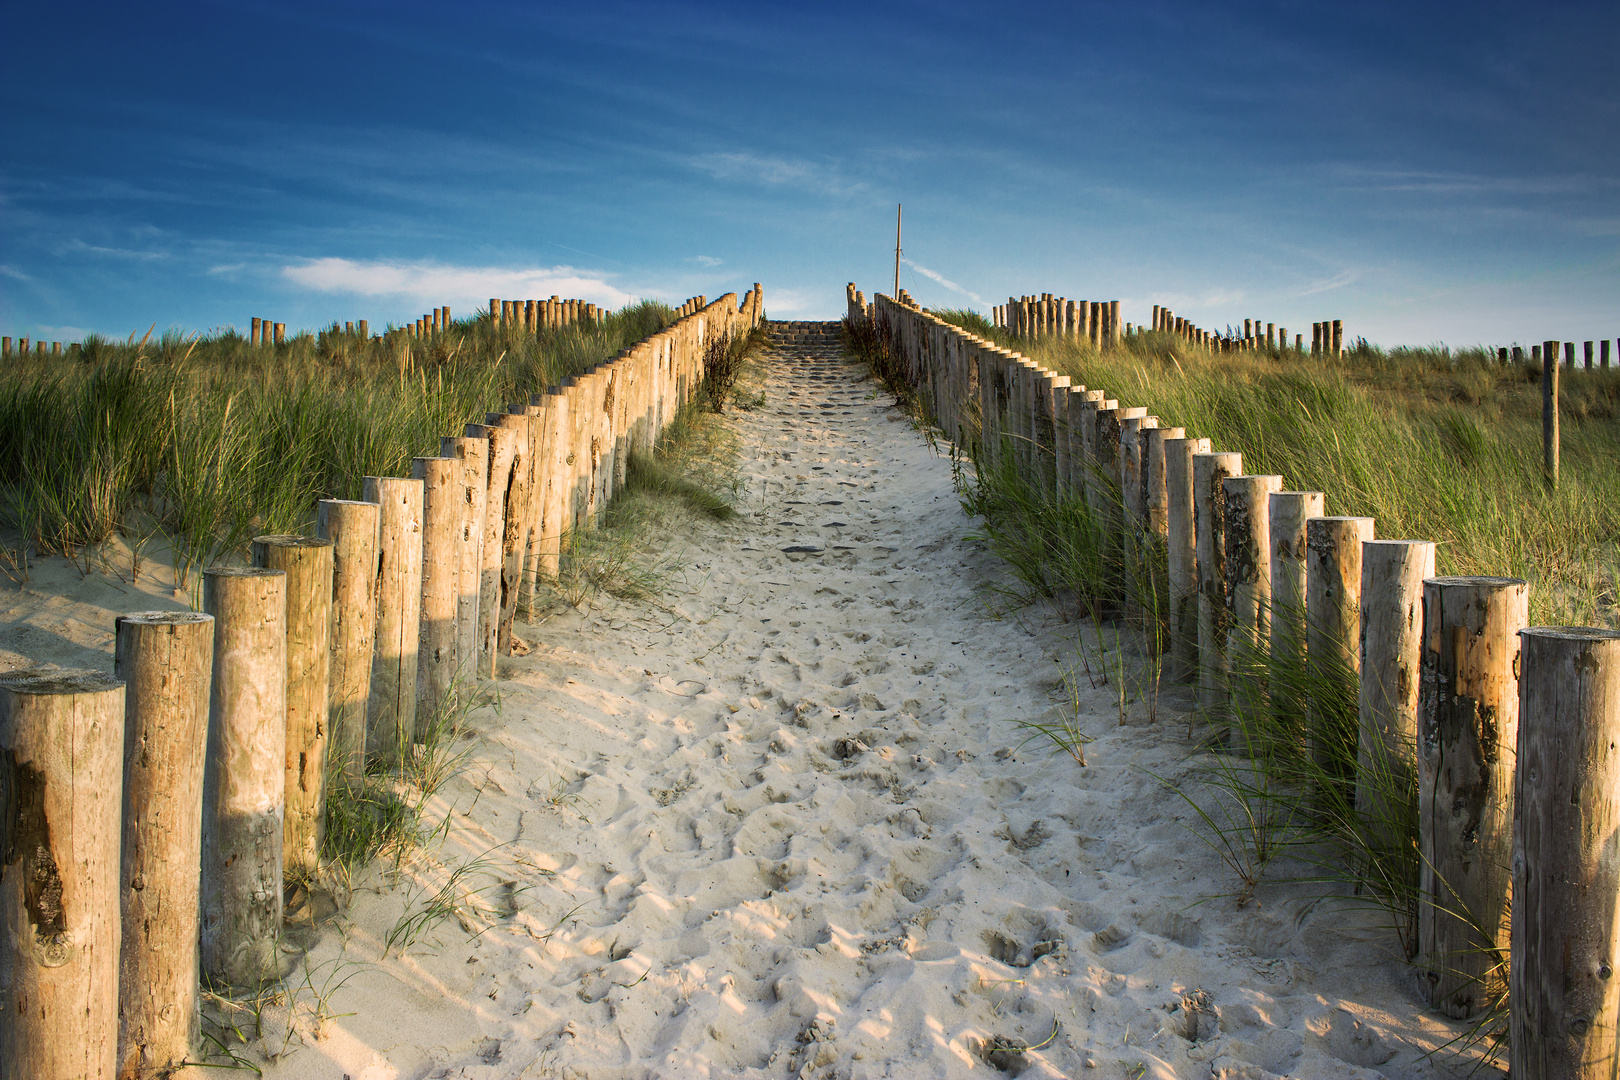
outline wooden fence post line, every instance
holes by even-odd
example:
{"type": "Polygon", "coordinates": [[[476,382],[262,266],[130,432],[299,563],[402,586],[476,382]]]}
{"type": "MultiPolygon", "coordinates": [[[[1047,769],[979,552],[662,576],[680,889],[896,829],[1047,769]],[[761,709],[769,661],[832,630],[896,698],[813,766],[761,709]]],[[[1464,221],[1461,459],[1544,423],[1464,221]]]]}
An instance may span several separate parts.
{"type": "Polygon", "coordinates": [[[1423,581],[1434,576],[1435,543],[1415,540],[1369,540],[1363,544],[1360,610],[1361,655],[1360,660],[1359,729],[1354,810],[1368,837],[1384,852],[1398,857],[1409,838],[1411,825],[1409,798],[1415,784],[1417,721],[1421,658],[1423,581]]]}
{"type": "Polygon", "coordinates": [[[6,976],[0,988],[0,1060],[8,1076],[38,1080],[111,1080],[117,1062],[121,776],[125,704],[125,683],[96,671],[26,669],[0,674],[0,789],[7,793],[6,858],[0,866],[0,915],[6,932],[0,939],[0,968],[6,976]]]}
{"type": "Polygon", "coordinates": [[[425,743],[432,718],[444,705],[459,669],[457,617],[461,599],[462,535],[468,495],[462,484],[464,463],[459,457],[415,457],[412,462],[412,476],[423,483],[421,603],[416,690],[418,705],[413,733],[413,741],[425,743]]]}
{"type": "Polygon", "coordinates": [[[1228,703],[1226,642],[1227,636],[1226,570],[1224,543],[1225,497],[1224,479],[1242,474],[1242,455],[1234,452],[1206,452],[1193,455],[1193,496],[1198,584],[1197,624],[1199,705],[1208,714],[1221,713],[1228,703]]]}
{"type": "Polygon", "coordinates": [[[200,960],[204,972],[231,987],[255,987],[281,976],[279,943],[282,915],[287,669],[286,574],[276,569],[215,566],[204,572],[204,609],[214,617],[215,636],[202,826],[200,960]]]}
{"type": "Polygon", "coordinates": [[[122,849],[119,880],[120,916],[118,1076],[129,1080],[161,1072],[193,1056],[199,1036],[198,954],[202,800],[214,634],[213,617],[202,612],[137,612],[116,618],[115,675],[126,682],[123,746],[122,849]]]}
{"type": "MultiPolygon", "coordinates": [[[[1225,644],[1228,670],[1238,672],[1233,684],[1236,708],[1255,712],[1264,706],[1263,691],[1254,689],[1263,685],[1264,658],[1269,659],[1269,628],[1271,580],[1270,495],[1283,489],[1283,477],[1275,475],[1240,475],[1222,479],[1225,501],[1223,520],[1228,634],[1225,644]]],[[[1249,750],[1240,724],[1232,725],[1229,745],[1235,750],[1249,750]]]]}
{"type": "Polygon", "coordinates": [[[1419,887],[1418,944],[1422,986],[1429,1003],[1451,1017],[1466,1018],[1483,1008],[1500,989],[1502,959],[1508,948],[1513,770],[1517,747],[1520,662],[1518,633],[1527,623],[1528,585],[1521,579],[1486,577],[1437,577],[1425,581],[1418,741],[1419,887]]]}
{"type": "Polygon", "coordinates": [[[1560,455],[1559,376],[1557,357],[1557,341],[1546,341],[1542,349],[1542,384],[1543,406],[1542,417],[1543,439],[1543,470],[1546,481],[1555,491],[1559,483],[1560,455]]]}
{"type": "Polygon", "coordinates": [[[363,481],[365,501],[379,504],[376,641],[367,716],[367,758],[400,769],[409,755],[416,724],[421,585],[423,484],[417,479],[366,476],[363,481]]]}
{"type": "Polygon", "coordinates": [[[478,650],[480,588],[488,476],[488,439],[461,437],[441,437],[441,456],[457,459],[459,467],[457,478],[459,510],[457,530],[457,601],[455,658],[457,678],[471,677],[476,671],[478,650]]]}
{"type": "Polygon", "coordinates": [[[1375,521],[1370,517],[1325,516],[1306,520],[1306,715],[1308,752],[1322,779],[1323,787],[1315,795],[1320,805],[1342,798],[1344,810],[1353,804],[1353,782],[1358,741],[1359,638],[1362,544],[1374,538],[1375,521]]]}
{"type": "Polygon", "coordinates": [[[1170,677],[1181,682],[1193,681],[1197,672],[1198,605],[1197,547],[1193,490],[1193,455],[1210,451],[1210,439],[1184,437],[1169,437],[1164,441],[1167,525],[1166,535],[1171,668],[1170,677]]]}
{"type": "Polygon", "coordinates": [[[287,662],[283,871],[288,876],[312,876],[318,871],[324,824],[330,683],[331,619],[333,571],[333,545],[330,540],[298,536],[263,536],[253,539],[252,565],[285,572],[287,662]]]}
{"type": "Polygon", "coordinates": [[[1509,1011],[1512,1076],[1566,1080],[1608,1080],[1620,1067],[1620,864],[1613,847],[1614,826],[1620,815],[1620,634],[1612,629],[1539,626],[1521,631],[1520,722],[1515,780],[1509,1011]]]}
{"type": "Polygon", "coordinates": [[[379,506],[370,502],[343,500],[320,500],[317,505],[317,535],[333,542],[333,558],[328,707],[329,783],[335,778],[352,785],[363,781],[366,750],[367,718],[377,626],[376,587],[378,564],[379,506]]]}
{"type": "Polygon", "coordinates": [[[1267,689],[1279,716],[1294,724],[1306,709],[1303,698],[1306,633],[1307,577],[1306,521],[1325,515],[1325,495],[1320,492],[1281,491],[1270,494],[1271,596],[1270,678],[1267,689]]]}

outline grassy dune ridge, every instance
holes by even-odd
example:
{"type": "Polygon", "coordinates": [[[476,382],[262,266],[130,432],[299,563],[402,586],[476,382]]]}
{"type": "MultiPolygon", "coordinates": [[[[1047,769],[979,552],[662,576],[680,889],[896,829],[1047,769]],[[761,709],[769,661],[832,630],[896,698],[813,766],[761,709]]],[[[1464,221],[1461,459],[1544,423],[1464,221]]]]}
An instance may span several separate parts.
{"type": "Polygon", "coordinates": [[[1548,491],[1541,477],[1540,367],[1500,365],[1491,349],[1405,348],[1385,350],[1361,342],[1340,360],[1281,353],[1211,354],[1164,333],[1137,333],[1109,352],[1064,337],[1015,341],[973,312],[941,311],[935,314],[1130,405],[1144,405],[1167,426],[1184,426],[1190,435],[1210,437],[1216,449],[1240,451],[1249,474],[1280,474],[1289,490],[1322,490],[1329,514],[1374,516],[1379,537],[1436,540],[1438,573],[1518,576],[1530,580],[1532,624],[1620,625],[1620,371],[1566,372],[1561,380],[1562,476],[1558,491],[1548,491]]]}
{"type": "Polygon", "coordinates": [[[437,455],[440,437],[596,365],[674,321],[674,311],[659,302],[642,302],[610,315],[600,325],[527,332],[476,318],[453,323],[448,332],[423,340],[392,334],[364,340],[337,327],[297,336],[278,346],[254,347],[235,330],[189,337],[174,333],[139,343],[88,337],[75,357],[21,357],[0,372],[0,526],[16,529],[35,553],[77,556],[118,534],[135,545],[160,532],[173,539],[183,574],[259,534],[308,531],[320,498],[358,498],[364,475],[409,475],[411,457],[437,455]]]}

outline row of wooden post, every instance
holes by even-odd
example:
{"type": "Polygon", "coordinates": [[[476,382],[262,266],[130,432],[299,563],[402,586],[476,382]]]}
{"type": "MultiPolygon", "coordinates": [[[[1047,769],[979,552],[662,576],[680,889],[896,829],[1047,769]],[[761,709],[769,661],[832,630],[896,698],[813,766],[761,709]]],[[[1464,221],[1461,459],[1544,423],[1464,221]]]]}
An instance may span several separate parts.
{"type": "MultiPolygon", "coordinates": [[[[1169,635],[1163,651],[1172,677],[1195,683],[1203,711],[1219,721],[1237,709],[1269,707],[1247,666],[1262,656],[1278,686],[1290,670],[1303,674],[1305,749],[1369,827],[1389,829],[1388,776],[1416,776],[1420,866],[1416,959],[1426,1000],[1453,1017],[1476,1015],[1500,985],[1508,956],[1513,1075],[1530,1078],[1611,1078],[1619,1064],[1620,832],[1620,633],[1598,628],[1528,627],[1528,584],[1513,578],[1436,577],[1434,542],[1375,538],[1372,518],[1328,516],[1323,492],[1286,491],[1283,477],[1244,474],[1242,457],[1083,386],[918,309],[879,295],[872,306],[878,330],[946,435],[988,469],[1009,464],[1049,500],[1084,499],[1131,566],[1148,543],[1165,546],[1167,579],[1130,587],[1155,594],[1126,596],[1169,635]]],[[[1244,727],[1229,726],[1231,749],[1243,752],[1244,727]]]]}
{"type": "Polygon", "coordinates": [[[1120,301],[1075,301],[1045,293],[1037,296],[1010,297],[1006,305],[996,306],[992,314],[992,324],[1022,338],[1049,335],[1089,340],[1095,348],[1118,345],[1126,329],[1120,321],[1120,301]]]}
{"type": "Polygon", "coordinates": [[[250,343],[255,346],[273,344],[278,346],[285,343],[286,335],[286,324],[273,321],[254,316],[251,320],[250,337],[250,343]]]}
{"type": "Polygon", "coordinates": [[[114,674],[35,667],[0,673],[1,919],[9,930],[0,947],[0,1072],[36,1080],[135,1078],[164,1073],[197,1053],[199,966],[216,985],[255,986],[281,977],[282,884],[318,872],[327,787],[360,782],[368,767],[400,768],[457,680],[494,677],[519,608],[534,603],[538,583],[557,575],[565,534],[593,526],[624,477],[628,455],[646,452],[701,384],[706,347],[714,338],[748,332],[762,317],[759,285],[740,302],[729,293],[591,370],[441,440],[439,456],[414,458],[411,478],[365,477],[362,501],[321,500],[315,536],[262,536],[253,541],[251,566],[216,566],[205,571],[202,612],[145,612],[118,617],[114,674]]]}
{"type": "MultiPolygon", "coordinates": [[[[17,338],[18,355],[25,356],[29,353],[31,344],[39,358],[47,355],[60,356],[63,352],[62,342],[31,341],[28,337],[17,338]]],[[[0,356],[12,356],[12,337],[2,337],[0,341],[0,356]]],[[[79,348],[78,343],[69,343],[68,349],[71,353],[79,348]]]]}
{"type": "MultiPolygon", "coordinates": [[[[548,300],[505,300],[491,297],[488,312],[497,326],[517,327],[529,332],[536,332],[541,329],[555,329],[582,323],[593,325],[602,321],[606,313],[594,304],[576,299],[562,299],[554,295],[548,300]]],[[[683,317],[692,312],[684,310],[679,314],[683,317]]]]}

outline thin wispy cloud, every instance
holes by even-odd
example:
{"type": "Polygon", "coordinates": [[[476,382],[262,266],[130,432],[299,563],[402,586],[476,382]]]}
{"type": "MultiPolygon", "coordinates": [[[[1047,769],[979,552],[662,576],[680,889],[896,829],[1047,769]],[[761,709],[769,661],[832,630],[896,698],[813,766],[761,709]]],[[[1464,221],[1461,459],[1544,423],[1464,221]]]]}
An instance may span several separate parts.
{"type": "Polygon", "coordinates": [[[902,257],[901,262],[928,278],[950,290],[968,297],[976,303],[983,305],[985,301],[977,294],[946,278],[938,272],[920,265],[909,259],[902,257]]]}
{"type": "Polygon", "coordinates": [[[845,181],[836,163],[806,159],[754,154],[750,152],[726,152],[697,155],[687,159],[692,167],[718,180],[746,182],[769,187],[785,187],[806,189],[825,194],[843,195],[857,190],[861,185],[845,181]]]}
{"type": "Polygon", "coordinates": [[[171,257],[166,252],[132,249],[90,244],[76,238],[68,241],[63,245],[62,251],[77,254],[87,254],[124,259],[148,261],[162,260],[171,257]]]}
{"type": "Polygon", "coordinates": [[[538,267],[468,266],[429,262],[361,261],[330,257],[282,267],[281,278],[296,286],[319,292],[370,297],[409,299],[426,306],[445,304],[470,308],[485,304],[489,298],[542,298],[554,295],[585,300],[610,308],[619,308],[634,298],[599,275],[568,266],[538,267]]]}
{"type": "Polygon", "coordinates": [[[722,260],[718,258],[704,255],[700,255],[693,258],[694,261],[705,267],[716,267],[722,265],[722,260]]]}
{"type": "Polygon", "coordinates": [[[1331,278],[1311,283],[1292,294],[1298,297],[1309,296],[1341,288],[1355,282],[1361,275],[1359,270],[1346,270],[1331,278]]]}

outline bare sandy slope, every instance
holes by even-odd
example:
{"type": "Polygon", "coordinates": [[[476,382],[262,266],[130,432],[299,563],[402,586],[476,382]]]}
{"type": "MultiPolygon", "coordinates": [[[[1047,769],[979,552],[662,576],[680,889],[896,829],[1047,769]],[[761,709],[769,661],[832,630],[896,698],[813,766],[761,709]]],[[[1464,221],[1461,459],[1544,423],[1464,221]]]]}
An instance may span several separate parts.
{"type": "MultiPolygon", "coordinates": [[[[1122,727],[1115,687],[1080,684],[1089,766],[1024,739],[1013,721],[1051,719],[1067,701],[1060,675],[1077,662],[1074,629],[1038,610],[991,619],[986,598],[1005,571],[970,542],[946,462],[842,361],[778,354],[761,409],[737,414],[747,486],[742,522],[695,524],[673,550],[683,571],[660,606],[610,601],[526,629],[530,655],[503,663],[500,711],[478,714],[474,765],[442,793],[443,843],[358,880],[349,908],[324,926],[287,1000],[266,1010],[256,1050],[277,1053],[270,1077],[839,1077],[999,1075],[982,1050],[996,1036],[1042,1047],[1013,1059],[1025,1076],[1398,1078],[1452,1075],[1420,1056],[1455,1032],[1420,1014],[1376,918],[1274,889],[1244,907],[1206,896],[1236,889],[1234,878],[1185,826],[1187,808],[1153,777],[1180,775],[1192,764],[1181,699],[1133,704],[1122,727]],[[445,883],[454,911],[384,957],[383,939],[404,919],[425,911],[445,883]]],[[[109,662],[111,611],[146,606],[127,584],[41,566],[29,593],[7,591],[0,648],[34,660],[109,662]]]]}

